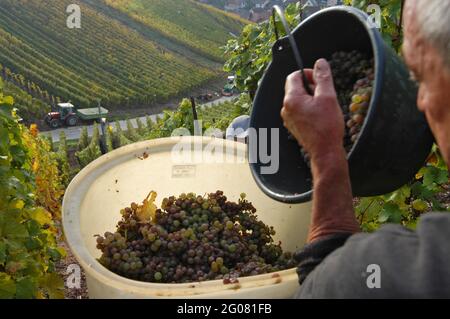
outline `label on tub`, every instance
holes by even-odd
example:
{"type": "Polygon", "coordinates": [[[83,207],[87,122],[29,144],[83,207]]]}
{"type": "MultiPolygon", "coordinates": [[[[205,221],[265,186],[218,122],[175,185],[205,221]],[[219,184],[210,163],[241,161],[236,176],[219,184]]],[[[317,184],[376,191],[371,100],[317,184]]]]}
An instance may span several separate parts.
{"type": "Polygon", "coordinates": [[[195,177],[196,173],[196,166],[194,165],[176,165],[172,166],[172,178],[191,178],[195,177]]]}

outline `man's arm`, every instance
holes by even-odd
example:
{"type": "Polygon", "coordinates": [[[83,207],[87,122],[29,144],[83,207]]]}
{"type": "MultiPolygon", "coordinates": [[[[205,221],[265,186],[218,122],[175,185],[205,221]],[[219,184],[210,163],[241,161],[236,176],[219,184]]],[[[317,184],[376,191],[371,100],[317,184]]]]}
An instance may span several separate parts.
{"type": "Polygon", "coordinates": [[[314,183],[312,221],[309,232],[308,241],[310,243],[338,233],[348,233],[352,234],[359,231],[359,226],[356,219],[353,208],[353,199],[345,150],[342,146],[338,146],[335,150],[329,149],[326,153],[313,155],[311,164],[314,183]]]}
{"type": "Polygon", "coordinates": [[[345,124],[342,112],[338,103],[330,66],[326,60],[322,59],[316,62],[314,70],[305,70],[306,74],[314,84],[314,96],[310,96],[304,88],[301,75],[298,71],[289,76],[286,82],[286,88],[284,104],[281,114],[285,125],[311,157],[311,161],[314,187],[312,219],[308,239],[309,243],[325,238],[337,233],[355,233],[359,231],[359,226],[355,217],[352,204],[352,194],[347,161],[343,143],[345,124]]]}
{"type": "Polygon", "coordinates": [[[349,237],[360,230],[353,209],[353,201],[346,153],[343,146],[343,140],[345,127],[343,114],[337,100],[330,67],[327,61],[322,59],[316,62],[314,70],[305,70],[306,75],[313,84],[314,96],[309,95],[304,88],[301,74],[297,72],[289,76],[286,82],[286,88],[284,104],[281,114],[285,125],[311,157],[312,172],[314,187],[312,217],[308,238],[308,245],[294,256],[299,263],[297,270],[301,284],[306,278],[325,257],[336,249],[342,246],[349,237]]]}

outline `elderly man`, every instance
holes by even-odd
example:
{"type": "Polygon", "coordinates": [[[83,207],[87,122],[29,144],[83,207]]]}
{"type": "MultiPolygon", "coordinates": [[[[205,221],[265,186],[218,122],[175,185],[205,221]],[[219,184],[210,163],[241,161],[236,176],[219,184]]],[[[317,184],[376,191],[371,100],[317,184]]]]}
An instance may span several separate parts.
{"type": "MultiPolygon", "coordinates": [[[[306,74],[314,82],[314,96],[308,95],[303,88],[302,78],[298,72],[291,75],[287,78],[284,105],[281,114],[285,125],[311,155],[314,180],[313,214],[307,246],[296,255],[299,263],[298,272],[301,286],[297,298],[379,298],[450,297],[450,213],[432,213],[423,217],[415,232],[408,230],[397,225],[389,225],[372,234],[362,234],[353,211],[351,186],[345,151],[343,147],[344,124],[343,115],[337,101],[330,68],[326,60],[320,59],[312,70],[307,70],[306,74]]],[[[419,85],[418,106],[424,112],[446,162],[450,164],[450,1],[432,0],[406,0],[404,17],[405,37],[403,53],[412,75],[419,85]]]]}

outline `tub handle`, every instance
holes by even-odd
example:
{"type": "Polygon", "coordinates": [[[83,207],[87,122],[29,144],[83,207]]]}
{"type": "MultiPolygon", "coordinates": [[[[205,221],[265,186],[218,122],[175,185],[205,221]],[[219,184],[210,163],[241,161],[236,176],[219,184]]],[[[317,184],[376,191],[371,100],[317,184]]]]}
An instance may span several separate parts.
{"type": "Polygon", "coordinates": [[[297,45],[286,20],[285,15],[283,10],[279,5],[274,5],[272,12],[272,18],[274,26],[274,31],[278,42],[279,38],[279,34],[276,23],[276,15],[278,15],[281,21],[286,33],[288,38],[298,67],[301,73],[305,89],[309,95],[314,95],[310,87],[310,84],[304,72],[304,65],[297,45]]]}

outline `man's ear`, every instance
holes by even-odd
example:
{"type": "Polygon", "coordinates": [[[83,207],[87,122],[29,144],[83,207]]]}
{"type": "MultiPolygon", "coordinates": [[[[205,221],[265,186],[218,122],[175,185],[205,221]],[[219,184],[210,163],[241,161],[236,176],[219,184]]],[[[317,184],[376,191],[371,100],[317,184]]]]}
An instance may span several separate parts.
{"type": "Polygon", "coordinates": [[[426,92],[427,90],[424,83],[421,83],[419,87],[417,101],[418,107],[421,112],[425,112],[427,103],[426,98],[427,100],[427,94],[426,92]]]}

